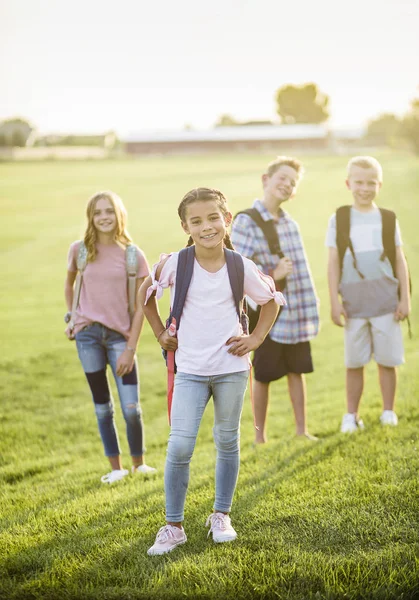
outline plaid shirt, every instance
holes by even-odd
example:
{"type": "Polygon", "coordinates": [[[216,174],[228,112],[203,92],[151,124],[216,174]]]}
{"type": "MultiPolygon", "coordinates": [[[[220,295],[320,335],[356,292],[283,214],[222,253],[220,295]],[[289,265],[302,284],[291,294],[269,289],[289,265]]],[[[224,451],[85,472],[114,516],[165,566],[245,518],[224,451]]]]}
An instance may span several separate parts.
{"type": "MultiPolygon", "coordinates": [[[[287,276],[287,283],[284,293],[287,303],[270,331],[269,335],[273,341],[285,344],[295,344],[313,339],[317,335],[319,328],[319,320],[318,301],[298,225],[286,212],[280,209],[276,227],[280,241],[281,249],[285,256],[291,259],[293,267],[293,272],[287,276]]],[[[239,214],[234,221],[231,236],[233,244],[238,252],[254,261],[261,271],[270,275],[279,262],[279,257],[270,253],[269,246],[262,231],[247,214],[239,214]]],[[[265,221],[273,218],[260,200],[256,200],[253,205],[260,213],[265,221]]]]}

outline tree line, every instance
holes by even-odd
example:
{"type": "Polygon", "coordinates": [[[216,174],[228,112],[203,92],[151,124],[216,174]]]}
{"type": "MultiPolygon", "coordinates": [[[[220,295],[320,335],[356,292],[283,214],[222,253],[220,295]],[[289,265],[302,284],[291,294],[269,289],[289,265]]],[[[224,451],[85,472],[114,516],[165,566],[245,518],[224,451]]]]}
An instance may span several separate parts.
{"type": "MultiPolygon", "coordinates": [[[[329,107],[330,99],[328,95],[320,91],[319,87],[314,82],[301,85],[285,85],[278,89],[275,94],[276,112],[282,124],[320,124],[326,122],[330,116],[329,107]]],[[[393,114],[383,114],[369,121],[366,136],[370,143],[381,145],[390,145],[399,139],[404,139],[418,155],[419,153],[419,97],[411,102],[410,109],[404,117],[400,118],[393,114]]],[[[232,115],[222,114],[216,122],[216,127],[231,126],[266,125],[273,125],[273,121],[238,121],[232,115]]]]}
{"type": "MultiPolygon", "coordinates": [[[[328,95],[322,92],[315,83],[308,83],[301,85],[288,84],[279,88],[275,94],[276,111],[282,124],[318,124],[325,123],[330,117],[329,107],[330,99],[328,95]]],[[[413,100],[407,114],[400,118],[393,114],[383,114],[369,122],[367,132],[368,141],[373,144],[390,145],[396,140],[404,139],[417,154],[419,154],[419,97],[413,100]]],[[[0,123],[0,146],[24,146],[28,144],[30,137],[35,135],[35,129],[26,119],[16,118],[6,120],[0,123]]],[[[222,114],[217,121],[214,127],[261,125],[273,125],[273,121],[239,121],[229,114],[222,114]]],[[[60,141],[54,138],[53,143],[60,145],[96,145],[95,136],[85,136],[85,140],[80,140],[80,136],[60,136],[60,141]]],[[[45,138],[42,145],[49,145],[50,141],[45,138]]],[[[110,134],[103,136],[108,139],[110,134]]]]}

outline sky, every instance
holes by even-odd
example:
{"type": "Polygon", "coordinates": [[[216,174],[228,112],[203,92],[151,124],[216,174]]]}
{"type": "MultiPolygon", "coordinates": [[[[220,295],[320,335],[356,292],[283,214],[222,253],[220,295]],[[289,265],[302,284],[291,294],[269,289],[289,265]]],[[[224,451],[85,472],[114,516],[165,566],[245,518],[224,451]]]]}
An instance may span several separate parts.
{"type": "Polygon", "coordinates": [[[206,3],[195,0],[71,0],[0,0],[0,119],[16,116],[28,118],[41,133],[98,133],[114,129],[121,137],[144,130],[161,129],[182,129],[186,124],[198,129],[211,128],[221,114],[229,114],[239,120],[276,119],[274,92],[283,85],[315,82],[330,97],[331,127],[359,127],[383,112],[406,113],[411,99],[419,94],[419,2],[415,0],[293,0],[212,0],[206,3]]]}

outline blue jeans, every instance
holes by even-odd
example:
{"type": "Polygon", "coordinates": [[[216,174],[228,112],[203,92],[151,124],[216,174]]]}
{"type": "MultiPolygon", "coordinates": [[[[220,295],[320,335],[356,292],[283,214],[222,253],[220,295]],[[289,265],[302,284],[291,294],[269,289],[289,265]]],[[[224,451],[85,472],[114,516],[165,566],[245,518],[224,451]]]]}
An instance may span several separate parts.
{"type": "Polygon", "coordinates": [[[200,376],[178,372],[176,376],[171,413],[171,430],[169,438],[165,470],[166,516],[168,522],[181,522],[184,518],[184,508],[189,479],[189,467],[202,417],[206,406],[212,395],[214,402],[214,422],[213,433],[217,452],[215,482],[215,511],[226,512],[230,511],[239,471],[239,458],[240,422],[244,395],[247,385],[248,371],[211,376],[200,376]]]}
{"type": "Polygon", "coordinates": [[[117,387],[123,414],[125,419],[127,436],[131,455],[136,457],[144,455],[143,440],[143,430],[140,405],[139,404],[139,386],[136,361],[132,372],[120,378],[116,374],[116,368],[117,360],[126,347],[126,339],[119,333],[99,323],[93,323],[76,334],[75,338],[79,357],[91,390],[99,429],[105,451],[105,456],[112,457],[121,455],[114,418],[114,402],[110,391],[106,373],[107,364],[110,364],[117,387]]]}

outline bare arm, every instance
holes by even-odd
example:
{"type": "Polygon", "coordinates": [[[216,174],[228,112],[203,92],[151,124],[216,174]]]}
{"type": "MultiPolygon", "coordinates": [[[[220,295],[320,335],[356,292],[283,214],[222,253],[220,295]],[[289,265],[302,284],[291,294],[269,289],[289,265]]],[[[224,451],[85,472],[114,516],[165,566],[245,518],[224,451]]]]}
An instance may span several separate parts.
{"type": "Polygon", "coordinates": [[[410,314],[411,307],[410,300],[409,279],[407,263],[401,246],[396,246],[396,276],[399,282],[400,290],[400,298],[395,315],[396,320],[402,320],[410,314]]]}
{"type": "Polygon", "coordinates": [[[141,304],[138,300],[138,293],[141,285],[144,281],[145,278],[138,278],[136,281],[136,307],[131,325],[130,334],[126,347],[123,353],[118,357],[116,369],[117,375],[120,377],[132,371],[134,364],[134,360],[138,342],[142,329],[144,321],[144,315],[141,304]]]}
{"type": "Polygon", "coordinates": [[[338,252],[337,248],[329,247],[328,268],[328,279],[329,293],[331,308],[331,316],[333,323],[341,327],[343,326],[342,317],[347,318],[346,313],[340,301],[339,294],[340,269],[338,252]]]}
{"type": "Polygon", "coordinates": [[[231,345],[228,351],[231,354],[238,356],[243,356],[249,352],[256,349],[262,344],[273,325],[279,312],[279,308],[274,299],[261,306],[261,310],[257,324],[252,334],[233,337],[227,340],[226,345],[231,345]]]}
{"type": "MultiPolygon", "coordinates": [[[[65,300],[67,307],[67,311],[71,312],[72,308],[74,292],[74,283],[78,272],[71,271],[67,271],[67,274],[65,282],[64,292],[65,300]]],[[[65,334],[69,340],[74,340],[73,331],[69,323],[65,330],[65,334]]]]}
{"type": "Polygon", "coordinates": [[[74,283],[78,272],[68,271],[66,277],[64,291],[65,299],[68,311],[71,312],[72,308],[74,289],[74,283]]]}
{"type": "MultiPolygon", "coordinates": [[[[148,321],[159,344],[166,350],[177,350],[177,338],[169,336],[164,323],[162,321],[158,309],[157,301],[154,293],[148,300],[147,304],[145,304],[146,294],[148,289],[152,284],[151,276],[145,279],[145,280],[140,289],[138,295],[138,301],[143,308],[144,314],[148,321]]],[[[156,272],[156,279],[158,280],[167,258],[160,264],[156,272]]]]}

